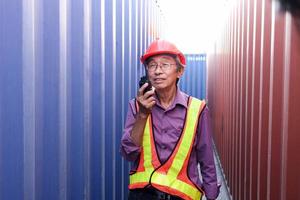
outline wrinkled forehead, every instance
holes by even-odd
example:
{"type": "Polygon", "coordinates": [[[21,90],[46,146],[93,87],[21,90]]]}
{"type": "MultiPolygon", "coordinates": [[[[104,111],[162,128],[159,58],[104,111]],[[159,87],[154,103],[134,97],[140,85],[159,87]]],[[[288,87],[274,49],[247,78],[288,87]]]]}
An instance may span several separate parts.
{"type": "Polygon", "coordinates": [[[148,62],[148,63],[152,61],[158,62],[163,61],[175,61],[175,56],[166,54],[159,54],[161,55],[156,55],[151,57],[147,60],[148,62]]]}

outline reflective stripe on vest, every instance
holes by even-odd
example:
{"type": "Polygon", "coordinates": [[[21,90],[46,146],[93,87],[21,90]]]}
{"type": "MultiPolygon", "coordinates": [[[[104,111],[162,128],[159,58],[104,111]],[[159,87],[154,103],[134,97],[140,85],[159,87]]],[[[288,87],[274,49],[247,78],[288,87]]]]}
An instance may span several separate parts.
{"type": "Polygon", "coordinates": [[[154,170],[154,169],[159,167],[160,163],[157,156],[156,149],[153,145],[154,145],[153,133],[152,128],[152,119],[150,114],[145,125],[143,140],[143,143],[140,156],[139,164],[136,172],[130,175],[130,183],[129,187],[130,189],[137,188],[142,188],[148,185],[150,177],[154,170]]]}
{"type": "Polygon", "coordinates": [[[151,116],[148,117],[144,131],[143,142],[140,159],[137,171],[133,174],[130,175],[130,182],[129,189],[142,188],[150,184],[154,187],[160,190],[180,197],[184,199],[199,200],[201,197],[203,192],[188,178],[187,171],[188,164],[194,141],[195,138],[198,121],[199,116],[205,105],[205,103],[195,98],[190,98],[184,128],[178,142],[169,159],[162,165],[160,163],[157,156],[154,139],[153,138],[151,116]]]}

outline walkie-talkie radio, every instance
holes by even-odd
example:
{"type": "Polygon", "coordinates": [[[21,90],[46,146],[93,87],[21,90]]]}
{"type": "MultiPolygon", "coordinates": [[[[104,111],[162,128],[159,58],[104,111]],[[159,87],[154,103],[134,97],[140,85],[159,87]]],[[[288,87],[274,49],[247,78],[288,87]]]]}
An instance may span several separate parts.
{"type": "Polygon", "coordinates": [[[141,87],[146,83],[148,83],[148,86],[145,88],[144,93],[145,95],[146,92],[151,90],[152,88],[151,82],[148,80],[147,76],[142,76],[139,82],[139,87],[141,87]]]}

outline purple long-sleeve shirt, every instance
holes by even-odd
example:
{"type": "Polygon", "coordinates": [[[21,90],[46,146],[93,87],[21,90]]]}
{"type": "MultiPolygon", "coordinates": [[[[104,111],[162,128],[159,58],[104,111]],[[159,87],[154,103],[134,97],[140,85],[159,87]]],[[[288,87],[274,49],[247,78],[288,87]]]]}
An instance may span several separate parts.
{"type": "MultiPolygon", "coordinates": [[[[191,154],[188,167],[188,174],[192,181],[204,190],[205,194],[208,199],[214,199],[218,196],[218,192],[216,171],[214,163],[213,151],[211,138],[211,134],[209,110],[206,106],[201,114],[197,129],[197,133],[191,154]],[[200,163],[201,174],[203,179],[203,183],[200,181],[197,164],[200,163]]],[[[172,152],[181,133],[184,125],[185,116],[187,109],[188,95],[182,92],[178,88],[174,101],[168,109],[164,109],[156,98],[156,104],[152,109],[153,130],[155,137],[155,142],[157,149],[157,151],[160,161],[163,162],[167,159],[172,152]]],[[[136,118],[136,111],[135,100],[130,100],[129,106],[123,134],[121,141],[121,145],[120,150],[123,157],[127,160],[133,162],[132,170],[136,170],[138,163],[138,159],[140,154],[141,148],[134,143],[130,135],[132,129],[136,118]]]]}

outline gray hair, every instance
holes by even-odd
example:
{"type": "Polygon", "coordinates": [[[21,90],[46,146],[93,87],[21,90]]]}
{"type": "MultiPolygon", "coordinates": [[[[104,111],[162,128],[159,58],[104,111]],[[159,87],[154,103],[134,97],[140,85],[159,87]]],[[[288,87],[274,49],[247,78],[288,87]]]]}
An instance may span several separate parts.
{"type": "Polygon", "coordinates": [[[180,61],[178,57],[177,56],[174,58],[176,63],[176,68],[177,72],[182,70],[184,67],[184,66],[180,61]]]}

